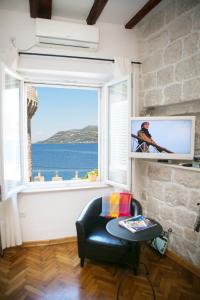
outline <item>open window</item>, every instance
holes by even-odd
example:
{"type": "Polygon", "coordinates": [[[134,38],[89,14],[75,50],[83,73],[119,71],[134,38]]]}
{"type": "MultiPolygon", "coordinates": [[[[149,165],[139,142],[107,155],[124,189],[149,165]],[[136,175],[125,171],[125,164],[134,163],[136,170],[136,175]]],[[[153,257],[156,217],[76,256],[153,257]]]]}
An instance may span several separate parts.
{"type": "MultiPolygon", "coordinates": [[[[48,115],[48,102],[53,92],[53,88],[61,93],[63,89],[68,90],[72,89],[77,90],[81,90],[80,86],[50,86],[26,84],[25,97],[23,97],[24,86],[23,79],[3,66],[1,68],[1,113],[0,135],[2,142],[0,147],[1,157],[0,161],[1,165],[1,182],[3,198],[8,198],[13,192],[20,191],[24,186],[24,182],[33,181],[35,177],[37,181],[56,181],[74,179],[85,179],[89,171],[96,172],[101,169],[101,180],[123,189],[130,190],[131,176],[131,160],[129,157],[129,149],[131,102],[131,76],[124,77],[116,81],[111,82],[104,87],[107,90],[105,99],[100,99],[100,88],[82,89],[82,91],[96,93],[95,100],[95,108],[92,112],[90,103],[81,103],[86,106],[86,111],[82,109],[80,103],[73,103],[74,107],[74,111],[84,115],[87,121],[92,115],[94,122],[84,123],[82,127],[80,125],[57,129],[51,134],[41,137],[33,136],[39,132],[39,128],[43,129],[48,128],[58,122],[60,113],[57,112],[58,106],[64,113],[64,106],[59,102],[59,98],[55,96],[56,105],[50,109],[52,114],[48,115]],[[60,138],[58,143],[52,143],[52,137],[56,138],[66,129],[71,129],[70,135],[76,134],[76,141],[81,132],[74,132],[73,129],[83,129],[83,136],[87,129],[91,129],[94,131],[86,134],[87,139],[85,143],[75,143],[74,140],[68,140],[68,149],[63,149],[65,142],[60,138]],[[56,148],[52,157],[48,159],[45,150],[48,146],[56,148]],[[49,94],[44,97],[44,103],[40,102],[40,93],[44,93],[44,88],[49,88],[49,94]],[[60,168],[58,162],[60,155],[69,161],[67,165],[61,161],[60,168]],[[40,109],[44,105],[42,114],[37,118],[35,118],[40,109]],[[71,149],[71,147],[85,147],[85,149],[71,149]],[[72,166],[73,161],[80,164],[72,166]],[[90,117],[85,112],[90,110],[90,117]],[[85,153],[86,156],[80,159],[81,155],[85,153]],[[28,95],[28,88],[34,88],[35,92],[29,89],[28,95]],[[39,155],[43,155],[39,162],[39,155]],[[92,124],[95,128],[89,128],[92,124]],[[95,138],[91,137],[94,133],[95,138]],[[32,101],[34,97],[36,102],[32,101]]],[[[79,120],[78,115],[70,113],[70,117],[79,120]]]]}
{"type": "Polygon", "coordinates": [[[108,183],[123,189],[130,190],[131,176],[131,160],[129,156],[130,123],[131,107],[131,75],[110,83],[106,86],[107,98],[106,96],[107,126],[106,132],[107,134],[107,147],[106,151],[107,155],[106,164],[106,178],[108,183]]]}
{"type": "Polygon", "coordinates": [[[0,141],[1,139],[0,148],[0,167],[1,165],[0,177],[2,200],[9,198],[13,193],[15,193],[23,188],[24,179],[23,174],[23,125],[25,121],[24,119],[25,117],[23,113],[24,109],[23,92],[23,79],[17,74],[11,71],[2,64],[1,65],[1,84],[0,91],[1,89],[0,106],[0,141]]]}

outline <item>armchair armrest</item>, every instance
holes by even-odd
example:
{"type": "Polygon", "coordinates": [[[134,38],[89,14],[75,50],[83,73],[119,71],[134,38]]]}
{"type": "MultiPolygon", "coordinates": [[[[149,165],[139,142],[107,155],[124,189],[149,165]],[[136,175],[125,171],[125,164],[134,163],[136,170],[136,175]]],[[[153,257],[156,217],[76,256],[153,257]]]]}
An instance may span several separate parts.
{"type": "Polygon", "coordinates": [[[133,202],[132,200],[131,211],[133,216],[140,215],[142,215],[142,207],[139,201],[135,199],[134,200],[133,202]]]}
{"type": "Polygon", "coordinates": [[[77,236],[78,240],[78,244],[79,250],[82,249],[81,245],[84,241],[88,233],[93,226],[93,225],[97,220],[97,219],[101,212],[102,206],[102,198],[98,198],[90,201],[83,210],[80,215],[76,222],[77,236]]]}
{"type": "Polygon", "coordinates": [[[82,258],[85,256],[85,239],[89,231],[93,226],[101,212],[102,206],[102,198],[98,198],[90,201],[83,210],[80,215],[76,222],[77,235],[78,249],[79,257],[82,258]]]}

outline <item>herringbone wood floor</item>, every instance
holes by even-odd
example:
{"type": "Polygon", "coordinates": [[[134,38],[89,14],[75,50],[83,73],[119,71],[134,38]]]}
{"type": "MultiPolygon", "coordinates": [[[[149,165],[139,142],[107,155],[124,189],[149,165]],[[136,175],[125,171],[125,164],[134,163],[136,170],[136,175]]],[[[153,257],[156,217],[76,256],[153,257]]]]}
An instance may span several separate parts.
{"type": "Polygon", "coordinates": [[[116,293],[118,285],[121,281],[119,300],[149,300],[153,299],[152,291],[146,276],[145,266],[141,262],[144,262],[148,269],[150,274],[149,276],[154,287],[157,300],[200,300],[200,279],[184,269],[168,258],[162,258],[146,247],[142,251],[140,268],[138,277],[132,276],[125,267],[114,266],[92,261],[87,261],[83,269],[79,265],[79,259],[77,255],[76,242],[64,244],[38,247],[26,248],[18,247],[6,250],[3,258],[0,258],[0,299],[3,300],[99,300],[109,300],[116,299],[116,293]]]}

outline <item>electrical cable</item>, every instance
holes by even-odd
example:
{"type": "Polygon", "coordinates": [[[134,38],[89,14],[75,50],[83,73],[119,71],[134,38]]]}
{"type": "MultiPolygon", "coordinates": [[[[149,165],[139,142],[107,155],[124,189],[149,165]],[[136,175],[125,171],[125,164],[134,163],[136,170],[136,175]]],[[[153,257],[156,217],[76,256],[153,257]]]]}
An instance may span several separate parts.
{"type": "Polygon", "coordinates": [[[13,37],[11,37],[10,40],[11,44],[18,52],[21,51],[27,51],[31,50],[34,46],[37,46],[34,44],[27,48],[22,50],[23,49],[20,50],[17,48],[16,43],[16,39],[13,37]]]}
{"type": "MultiPolygon", "coordinates": [[[[143,265],[145,269],[145,276],[151,288],[153,297],[153,300],[156,300],[156,295],[154,287],[152,282],[149,277],[149,272],[147,267],[145,263],[141,262],[140,264],[139,262],[139,265],[143,265]]],[[[119,284],[117,288],[116,299],[117,300],[119,300],[119,295],[120,295],[119,293],[122,285],[127,276],[132,276],[131,277],[134,275],[131,273],[127,274],[126,274],[126,276],[123,276],[123,277],[119,284]]],[[[125,271],[125,273],[129,272],[130,271],[129,269],[125,271]]]]}
{"type": "Polygon", "coordinates": [[[25,52],[30,50],[35,46],[36,46],[34,43],[33,45],[25,49],[22,49],[18,51],[20,52],[25,52]]]}
{"type": "Polygon", "coordinates": [[[149,277],[149,272],[147,267],[145,263],[141,262],[140,264],[144,266],[146,272],[145,277],[146,275],[147,281],[148,281],[152,291],[153,297],[154,300],[156,300],[156,295],[155,290],[153,286],[152,282],[149,277]]]}

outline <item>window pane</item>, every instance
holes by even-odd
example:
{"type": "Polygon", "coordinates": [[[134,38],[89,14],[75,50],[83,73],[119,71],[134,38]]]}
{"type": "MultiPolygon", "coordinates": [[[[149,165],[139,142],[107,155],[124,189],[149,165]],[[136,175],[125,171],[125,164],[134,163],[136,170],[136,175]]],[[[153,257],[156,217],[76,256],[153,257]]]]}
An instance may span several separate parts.
{"type": "Polygon", "coordinates": [[[38,103],[34,115],[30,117],[28,113],[31,132],[32,152],[32,172],[31,177],[33,181],[54,181],[76,179],[86,179],[89,172],[97,173],[98,165],[98,93],[96,89],[61,88],[43,87],[36,87],[36,95],[38,103]]]}
{"type": "Polygon", "coordinates": [[[121,184],[127,185],[127,180],[128,158],[128,105],[127,84],[126,80],[119,83],[109,86],[108,93],[109,93],[108,108],[108,116],[109,122],[108,131],[108,155],[109,159],[108,170],[108,180],[121,184]]]}
{"type": "Polygon", "coordinates": [[[21,168],[20,163],[21,159],[20,154],[20,80],[16,79],[8,74],[6,72],[5,77],[5,87],[3,99],[3,144],[4,164],[4,168],[5,192],[6,194],[15,188],[21,185],[21,168]]]}

